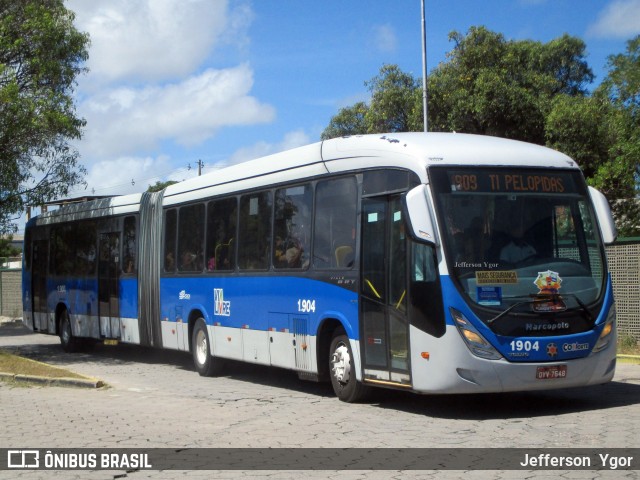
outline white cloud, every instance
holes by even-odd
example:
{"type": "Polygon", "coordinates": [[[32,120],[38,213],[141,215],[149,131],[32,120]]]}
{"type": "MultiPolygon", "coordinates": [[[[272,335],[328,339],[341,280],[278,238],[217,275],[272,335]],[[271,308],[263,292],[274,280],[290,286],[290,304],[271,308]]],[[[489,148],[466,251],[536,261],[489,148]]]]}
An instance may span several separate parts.
{"type": "Polygon", "coordinates": [[[153,185],[158,181],[163,181],[171,174],[173,169],[168,156],[161,155],[157,157],[147,156],[143,157],[123,156],[113,160],[106,160],[97,162],[88,167],[88,172],[86,178],[87,186],[86,190],[79,190],[73,195],[119,195],[146,191],[149,185],[153,185]]]}
{"type": "Polygon", "coordinates": [[[231,165],[254,159],[305,145],[312,143],[308,135],[302,130],[297,130],[286,133],[282,141],[274,144],[266,142],[259,142],[251,146],[242,148],[233,153],[229,159],[223,165],[231,165]]]}
{"type": "Polygon", "coordinates": [[[390,53],[396,50],[398,41],[396,36],[395,31],[391,25],[386,24],[384,25],[378,25],[373,27],[374,39],[374,43],[379,50],[384,53],[390,53]]]}
{"type": "Polygon", "coordinates": [[[90,34],[91,41],[88,78],[81,84],[86,88],[96,88],[102,85],[125,80],[142,81],[172,80],[193,73],[221,40],[228,44],[229,38],[238,38],[242,42],[248,41],[244,33],[253,18],[251,9],[241,6],[230,12],[227,0],[91,0],[67,0],[68,7],[76,13],[76,27],[90,34]],[[233,35],[222,35],[228,31],[233,35]]]}
{"type": "Polygon", "coordinates": [[[608,5],[600,14],[596,22],[589,27],[587,34],[591,36],[602,38],[629,38],[640,33],[640,0],[615,0],[608,5]]]}
{"type": "Polygon", "coordinates": [[[182,82],[161,86],[148,86],[139,88],[125,87],[106,91],[85,100],[79,107],[80,112],[88,121],[81,149],[97,156],[115,156],[156,147],[160,141],[169,139],[185,146],[195,145],[213,136],[220,127],[232,125],[247,125],[272,121],[275,116],[274,108],[248,95],[253,85],[253,71],[245,64],[237,67],[221,70],[208,69],[199,75],[188,78],[182,82]]]}

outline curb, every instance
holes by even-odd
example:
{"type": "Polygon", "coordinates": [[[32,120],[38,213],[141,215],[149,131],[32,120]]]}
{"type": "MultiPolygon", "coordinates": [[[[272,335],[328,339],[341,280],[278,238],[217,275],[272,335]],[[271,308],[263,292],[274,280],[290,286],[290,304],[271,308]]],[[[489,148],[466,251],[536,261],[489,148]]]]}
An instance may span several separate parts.
{"type": "Polygon", "coordinates": [[[88,378],[84,379],[71,378],[67,377],[60,377],[56,378],[30,375],[4,373],[0,372],[0,380],[12,380],[18,382],[33,383],[48,386],[62,386],[69,387],[92,388],[100,388],[106,385],[104,382],[100,380],[88,378]]]}
{"type": "Polygon", "coordinates": [[[16,319],[8,317],[0,317],[0,325],[11,324],[22,324],[22,319],[20,318],[16,318],[16,319]]]}
{"type": "Polygon", "coordinates": [[[615,355],[620,358],[623,358],[640,360],[640,355],[634,355],[620,354],[615,355]]]}

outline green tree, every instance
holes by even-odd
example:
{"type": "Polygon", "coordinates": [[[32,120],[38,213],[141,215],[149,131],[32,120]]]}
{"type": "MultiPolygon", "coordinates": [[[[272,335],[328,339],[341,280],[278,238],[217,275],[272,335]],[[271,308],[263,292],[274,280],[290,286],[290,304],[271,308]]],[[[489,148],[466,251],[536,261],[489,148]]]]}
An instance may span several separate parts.
{"type": "Polygon", "coordinates": [[[413,76],[404,72],[396,65],[383,65],[378,75],[365,83],[371,93],[371,104],[365,116],[368,133],[400,132],[413,130],[412,119],[415,115],[414,111],[415,105],[415,92],[419,89],[420,85],[413,76]]]}
{"type": "Polygon", "coordinates": [[[613,102],[620,107],[629,109],[635,122],[640,122],[640,34],[627,42],[626,54],[611,55],[608,59],[609,72],[607,77],[603,82],[601,86],[601,90],[606,93],[613,102]]]}
{"type": "Polygon", "coordinates": [[[371,100],[369,105],[363,102],[359,102],[349,107],[342,108],[332,119],[321,135],[321,139],[326,139],[349,135],[372,133],[394,132],[415,130],[417,123],[416,118],[422,115],[422,105],[416,103],[416,97],[421,87],[420,83],[409,74],[405,73],[396,65],[383,65],[378,75],[364,83],[371,94],[371,100]]]}
{"type": "MultiPolygon", "coordinates": [[[[545,144],[545,119],[552,107],[554,97],[558,95],[583,96],[587,94],[586,87],[594,79],[585,59],[585,46],[582,40],[566,35],[546,43],[530,41],[507,41],[504,36],[481,27],[472,27],[466,35],[456,32],[449,34],[455,48],[447,54],[447,60],[432,71],[428,79],[429,101],[429,129],[433,131],[453,131],[491,135],[517,139],[541,144],[545,144]]],[[[342,109],[331,121],[323,133],[322,138],[358,133],[376,133],[423,130],[421,81],[404,72],[396,65],[383,65],[378,75],[365,83],[371,93],[369,105],[363,103],[342,109]]]]}
{"type": "Polygon", "coordinates": [[[159,181],[155,181],[157,182],[153,185],[149,185],[147,192],[158,192],[171,185],[178,183],[177,181],[164,181],[166,182],[159,181]]]}
{"type": "Polygon", "coordinates": [[[15,231],[14,220],[18,218],[26,205],[36,205],[68,194],[70,188],[82,182],[85,169],[78,164],[79,154],[68,142],[80,139],[85,121],[76,116],[72,93],[76,84],[76,77],[85,71],[83,65],[87,59],[88,35],[77,31],[73,24],[74,14],[66,9],[62,0],[0,0],[0,232],[15,231]]]}
{"type": "Polygon", "coordinates": [[[585,46],[582,40],[566,35],[546,43],[531,41],[507,41],[501,34],[490,31],[483,27],[472,27],[465,36],[455,31],[449,35],[455,46],[448,54],[448,61],[441,64],[432,72],[428,80],[429,98],[429,121],[432,130],[483,134],[517,139],[540,144],[545,143],[545,119],[552,106],[553,98],[558,95],[585,96],[586,86],[593,81],[593,75],[585,59],[585,46]]]}
{"type": "Polygon", "coordinates": [[[640,37],[636,37],[627,43],[627,53],[609,56],[608,64],[609,70],[608,75],[592,96],[580,98],[561,95],[554,99],[553,107],[546,120],[546,139],[548,145],[566,153],[576,160],[583,170],[589,184],[603,192],[610,201],[620,236],[640,236],[640,204],[638,199],[640,192],[640,86],[640,37]]]}
{"type": "Polygon", "coordinates": [[[12,245],[13,237],[12,235],[0,236],[0,258],[7,257],[15,257],[20,255],[21,250],[17,248],[12,245]]]}
{"type": "Polygon", "coordinates": [[[338,114],[332,117],[329,124],[321,134],[321,140],[350,135],[363,134],[367,133],[368,129],[366,121],[366,117],[369,107],[363,102],[358,102],[352,106],[343,108],[339,110],[338,114]]]}

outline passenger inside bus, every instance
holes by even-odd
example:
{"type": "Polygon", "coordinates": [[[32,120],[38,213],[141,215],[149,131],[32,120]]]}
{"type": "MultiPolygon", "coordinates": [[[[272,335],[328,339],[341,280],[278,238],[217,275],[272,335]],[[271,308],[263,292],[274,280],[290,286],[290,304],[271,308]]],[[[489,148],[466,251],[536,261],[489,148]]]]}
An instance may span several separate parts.
{"type": "Polygon", "coordinates": [[[536,252],[535,248],[529,244],[525,238],[525,233],[524,228],[521,222],[517,222],[510,225],[509,232],[510,239],[500,251],[500,261],[507,262],[513,264],[526,260],[535,256],[536,252]]]}
{"type": "Polygon", "coordinates": [[[165,271],[169,272],[174,271],[175,267],[175,261],[173,252],[169,252],[166,254],[165,261],[165,271]]]}
{"type": "Polygon", "coordinates": [[[303,249],[299,241],[295,237],[290,237],[284,240],[278,235],[275,240],[276,243],[274,251],[275,263],[277,267],[284,268],[300,268],[303,249]]]}
{"type": "Polygon", "coordinates": [[[181,258],[180,271],[196,271],[197,269],[196,261],[197,255],[187,250],[182,254],[181,258]]]}

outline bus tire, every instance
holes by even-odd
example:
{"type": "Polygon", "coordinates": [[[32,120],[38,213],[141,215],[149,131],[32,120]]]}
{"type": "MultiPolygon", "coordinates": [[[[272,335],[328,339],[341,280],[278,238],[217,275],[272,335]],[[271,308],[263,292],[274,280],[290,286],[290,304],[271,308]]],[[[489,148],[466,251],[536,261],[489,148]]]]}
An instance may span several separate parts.
{"type": "Polygon", "coordinates": [[[329,355],[329,371],[332,387],[337,397],[342,401],[349,403],[353,403],[364,400],[370,391],[370,388],[357,381],[353,359],[353,355],[348,337],[341,329],[333,338],[331,343],[329,355]]]}
{"type": "Polygon", "coordinates": [[[221,371],[221,363],[211,356],[211,351],[209,338],[205,322],[203,318],[199,318],[196,322],[192,334],[192,352],[195,367],[200,376],[213,376],[218,375],[221,371]]]}
{"type": "Polygon", "coordinates": [[[80,349],[80,344],[79,340],[74,337],[72,332],[70,320],[69,315],[66,309],[61,312],[59,328],[59,335],[62,347],[64,351],[70,353],[76,352],[80,349]]]}

